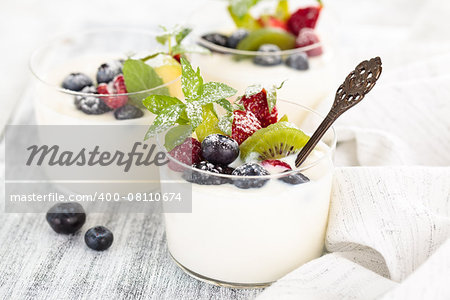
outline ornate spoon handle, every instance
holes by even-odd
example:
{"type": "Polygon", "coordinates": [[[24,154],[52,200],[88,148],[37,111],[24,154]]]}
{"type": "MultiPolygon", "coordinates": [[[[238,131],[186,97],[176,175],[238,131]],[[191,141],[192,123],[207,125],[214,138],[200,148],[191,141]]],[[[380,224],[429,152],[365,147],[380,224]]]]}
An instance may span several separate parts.
{"type": "Polygon", "coordinates": [[[298,155],[295,162],[296,167],[299,167],[305,160],[326,132],[339,116],[362,100],[369,91],[373,88],[381,74],[382,68],[382,63],[380,57],[377,57],[361,62],[346,78],[344,82],[338,88],[332,108],[306,144],[302,149],[298,155]]]}

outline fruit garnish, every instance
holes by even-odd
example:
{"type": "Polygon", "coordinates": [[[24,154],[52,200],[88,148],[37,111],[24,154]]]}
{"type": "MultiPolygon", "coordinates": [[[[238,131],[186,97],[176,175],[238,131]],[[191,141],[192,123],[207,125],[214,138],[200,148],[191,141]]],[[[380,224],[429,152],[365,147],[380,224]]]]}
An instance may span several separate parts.
{"type": "Polygon", "coordinates": [[[109,248],[112,244],[114,239],[113,237],[113,233],[107,228],[103,226],[95,226],[97,227],[90,228],[86,233],[84,239],[85,237],[85,242],[88,247],[94,250],[99,251],[103,251],[109,248]]]}
{"type": "MultiPolygon", "coordinates": [[[[156,57],[148,60],[146,64],[151,66],[164,83],[168,83],[176,79],[181,76],[182,72],[180,63],[176,59],[171,56],[167,54],[161,54],[156,57]]],[[[171,84],[167,87],[170,94],[175,95],[179,94],[180,88],[180,84],[171,84]]],[[[166,88],[158,88],[163,90],[166,88]]],[[[156,92],[159,93],[159,91],[156,92]]]]}
{"type": "Polygon", "coordinates": [[[199,68],[195,71],[187,60],[181,57],[182,73],[182,81],[181,79],[182,90],[185,97],[185,102],[182,101],[175,97],[163,95],[152,95],[143,100],[144,106],[153,113],[157,115],[153,123],[150,127],[145,137],[147,139],[172,127],[176,124],[183,125],[190,125],[191,134],[203,121],[203,108],[208,105],[214,103],[221,106],[230,113],[232,112],[232,107],[230,103],[226,98],[233,96],[236,92],[236,90],[222,83],[214,82],[203,83],[203,78],[201,77],[199,68]]]}
{"type": "MultiPolygon", "coordinates": [[[[125,86],[124,78],[122,74],[115,77],[111,83],[107,84],[103,83],[97,86],[97,90],[98,94],[104,95],[123,94],[127,94],[127,89],[125,86]]],[[[128,100],[128,95],[115,95],[113,96],[101,96],[101,98],[109,108],[114,109],[124,106],[128,100]]]]}
{"type": "MultiPolygon", "coordinates": [[[[271,66],[278,65],[282,63],[282,59],[280,55],[278,54],[275,54],[271,55],[257,55],[253,58],[253,62],[258,65],[267,66],[271,66]]],[[[270,44],[264,44],[259,47],[259,48],[257,52],[262,53],[268,53],[272,52],[276,53],[282,50],[276,45],[270,44]]]]}
{"type": "Polygon", "coordinates": [[[202,157],[209,162],[219,165],[225,166],[233,162],[239,155],[239,146],[237,142],[233,139],[227,136],[220,134],[211,134],[204,139],[202,143],[202,157]]]}
{"type": "Polygon", "coordinates": [[[277,45],[280,49],[284,50],[291,49],[295,47],[295,36],[281,29],[275,28],[263,28],[252,31],[249,35],[239,42],[237,49],[242,50],[254,51],[258,50],[261,45],[266,44],[273,44],[277,45]]]}
{"type": "Polygon", "coordinates": [[[277,122],[278,113],[276,107],[276,101],[277,97],[276,90],[281,87],[270,86],[272,87],[264,87],[261,85],[254,85],[248,87],[244,95],[239,101],[244,107],[247,111],[251,111],[261,123],[261,125],[263,128],[277,122]]]}
{"type": "Polygon", "coordinates": [[[80,91],[84,88],[88,86],[92,86],[93,82],[87,75],[82,73],[77,72],[75,73],[71,73],[66,77],[64,79],[62,83],[62,87],[69,90],[74,91],[80,91]]]}
{"type": "Polygon", "coordinates": [[[206,161],[202,161],[193,165],[193,168],[212,173],[211,175],[189,169],[183,173],[182,177],[189,182],[195,183],[203,185],[219,185],[229,183],[231,182],[228,178],[217,176],[212,175],[215,174],[224,174],[224,170],[222,166],[212,164],[212,163],[206,161]]]}
{"type": "Polygon", "coordinates": [[[265,160],[261,162],[261,165],[272,174],[281,173],[287,171],[292,170],[291,166],[287,163],[279,160],[265,160]]]}
{"type": "Polygon", "coordinates": [[[287,22],[287,25],[289,29],[294,35],[298,35],[300,31],[304,28],[309,28],[314,29],[316,25],[318,19],[322,8],[321,4],[320,6],[312,6],[299,9],[291,15],[287,22]]]}
{"type": "Polygon", "coordinates": [[[279,180],[292,185],[296,185],[309,182],[310,181],[308,177],[307,177],[301,173],[297,173],[295,174],[289,174],[289,175],[278,178],[278,180],[279,180]]]}
{"type": "Polygon", "coordinates": [[[298,70],[305,70],[309,69],[309,63],[307,55],[305,53],[301,52],[302,53],[296,53],[289,55],[285,62],[286,65],[291,68],[298,70]]]}
{"type": "Polygon", "coordinates": [[[248,36],[249,32],[248,30],[242,28],[235,31],[228,37],[227,44],[226,46],[229,48],[236,48],[240,41],[244,39],[244,38],[248,36]]]}
{"type": "Polygon", "coordinates": [[[122,73],[123,60],[115,60],[107,63],[102,63],[97,70],[96,78],[97,82],[97,84],[104,83],[108,83],[113,80],[116,76],[122,73]]]}
{"type": "Polygon", "coordinates": [[[287,23],[273,16],[269,15],[264,15],[259,18],[258,21],[262,27],[269,27],[282,29],[286,31],[288,30],[287,23]]]}
{"type": "Polygon", "coordinates": [[[123,120],[141,118],[144,114],[142,110],[135,106],[133,105],[127,104],[115,110],[114,115],[117,120],[123,120]]]}
{"type": "MultiPolygon", "coordinates": [[[[202,151],[200,142],[192,137],[187,137],[183,143],[179,145],[172,149],[169,153],[170,156],[184,164],[191,165],[195,164],[201,161],[201,151],[202,151]]],[[[170,169],[180,172],[184,171],[184,167],[176,163],[170,160],[168,165],[170,169]]]]}
{"type": "Polygon", "coordinates": [[[46,219],[50,226],[55,232],[65,234],[71,234],[76,232],[82,227],[85,222],[86,218],[86,214],[83,208],[79,203],[70,202],[68,203],[60,203],[56,204],[50,208],[46,215],[46,219]]]}
{"type": "MultiPolygon", "coordinates": [[[[313,45],[320,42],[319,38],[313,29],[307,28],[305,28],[301,30],[296,39],[296,48],[300,48],[308,46],[313,45]]],[[[321,55],[323,52],[322,48],[320,45],[316,45],[318,46],[313,48],[314,49],[306,50],[305,52],[308,56],[312,57],[321,55]]]]}
{"type": "Polygon", "coordinates": [[[235,110],[232,114],[232,118],[231,137],[236,140],[238,144],[242,144],[247,138],[257,131],[261,129],[261,125],[260,122],[253,113],[249,111],[235,110]]]}
{"type": "Polygon", "coordinates": [[[255,188],[259,188],[263,186],[267,183],[268,179],[247,178],[244,176],[262,176],[269,175],[269,172],[265,168],[260,165],[256,163],[247,163],[240,166],[233,171],[231,175],[237,176],[241,176],[245,178],[237,179],[233,180],[233,183],[236,187],[244,189],[255,188]]]}
{"type": "Polygon", "coordinates": [[[280,122],[270,125],[257,131],[244,142],[240,145],[241,153],[241,158],[245,161],[251,153],[256,153],[259,160],[276,159],[282,158],[296,152],[306,144],[309,139],[307,135],[293,124],[288,122],[280,122]]]}
{"type": "Polygon", "coordinates": [[[290,15],[288,0],[279,0],[276,8],[275,15],[279,20],[286,21],[289,19],[290,15]]]}
{"type": "Polygon", "coordinates": [[[217,116],[214,112],[213,109],[212,104],[205,106],[202,112],[203,117],[203,121],[200,124],[195,130],[196,135],[200,142],[202,142],[208,135],[213,134],[224,134],[218,126],[219,120],[217,116]]]}
{"type": "Polygon", "coordinates": [[[203,39],[209,42],[219,46],[226,47],[227,45],[228,37],[222,34],[216,33],[209,33],[202,36],[203,39]]]}
{"type": "Polygon", "coordinates": [[[238,28],[245,28],[249,30],[254,30],[260,28],[260,25],[256,19],[251,15],[249,11],[251,7],[255,5],[259,0],[230,0],[229,2],[228,11],[234,22],[238,28]]]}
{"type": "Polygon", "coordinates": [[[98,92],[94,86],[87,86],[80,91],[83,93],[93,94],[91,95],[79,95],[75,96],[75,100],[74,103],[76,108],[80,110],[86,114],[99,115],[111,111],[111,108],[107,106],[101,98],[95,95],[98,92]]]}
{"type": "Polygon", "coordinates": [[[282,116],[278,122],[287,122],[288,121],[288,117],[286,114],[282,116]]]}

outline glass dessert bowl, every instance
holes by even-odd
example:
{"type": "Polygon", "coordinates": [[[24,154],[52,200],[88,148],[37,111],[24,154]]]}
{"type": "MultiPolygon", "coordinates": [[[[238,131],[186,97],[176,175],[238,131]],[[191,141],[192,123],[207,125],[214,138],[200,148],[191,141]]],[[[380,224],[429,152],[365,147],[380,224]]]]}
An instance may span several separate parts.
{"type": "Polygon", "coordinates": [[[161,54],[144,61],[137,58],[147,57],[150,53],[162,53],[167,52],[167,48],[155,39],[162,32],[127,29],[98,29],[70,34],[57,38],[34,51],[30,60],[30,69],[39,82],[36,91],[34,101],[37,123],[43,125],[114,124],[147,125],[151,123],[154,116],[143,108],[141,101],[149,95],[154,94],[163,94],[177,96],[181,94],[180,78],[181,68],[178,61],[169,55],[161,54]],[[146,70],[134,71],[140,67],[146,70]],[[133,76],[143,79],[139,82],[133,76]],[[132,58],[133,63],[126,66],[132,58]],[[127,67],[129,76],[124,72],[127,67]],[[135,62],[142,61],[141,65],[135,62]]]}
{"type": "Polygon", "coordinates": [[[301,104],[314,108],[331,92],[335,85],[337,61],[333,49],[332,32],[332,19],[324,8],[315,1],[304,1],[298,0],[282,1],[261,1],[242,18],[251,18],[252,22],[246,21],[243,25],[232,20],[238,18],[232,14],[232,10],[228,5],[228,1],[210,1],[208,5],[200,11],[202,17],[194,15],[191,21],[195,29],[196,42],[212,51],[211,55],[194,54],[190,56],[192,63],[199,66],[207,80],[223,82],[232,86],[242,93],[246,87],[256,82],[264,84],[279,84],[284,81],[284,87],[280,92],[280,97],[284,99],[292,99],[301,104]],[[289,3],[289,7],[284,8],[286,14],[284,21],[279,15],[279,9],[275,9],[278,3],[289,3]],[[315,20],[306,25],[304,24],[308,13],[315,15],[315,20]],[[296,23],[290,20],[294,15],[301,19],[296,23]],[[294,25],[299,23],[304,25],[294,25]]]}
{"type": "Polygon", "coordinates": [[[192,198],[192,211],[184,213],[165,213],[165,220],[168,248],[173,259],[187,273],[199,279],[223,286],[242,287],[258,287],[267,286],[301,265],[320,256],[323,252],[333,174],[333,154],[336,142],[334,130],[330,129],[300,167],[296,167],[294,162],[297,154],[309,140],[309,136],[324,119],[312,110],[296,103],[288,101],[276,101],[276,90],[252,85],[234,106],[225,99],[233,96],[237,91],[228,86],[215,82],[204,83],[198,71],[194,71],[186,60],[182,59],[183,75],[182,85],[186,103],[154,95],[149,97],[146,106],[152,111],[157,107],[165,106],[175,108],[169,113],[160,113],[149,130],[149,134],[158,136],[158,145],[167,153],[168,163],[160,168],[161,187],[162,193],[171,193],[174,184],[188,185],[192,198]],[[198,115],[191,115],[188,107],[200,107],[201,120],[198,115]],[[221,117],[220,107],[226,108],[221,117]],[[167,126],[161,129],[162,119],[167,126]]]}

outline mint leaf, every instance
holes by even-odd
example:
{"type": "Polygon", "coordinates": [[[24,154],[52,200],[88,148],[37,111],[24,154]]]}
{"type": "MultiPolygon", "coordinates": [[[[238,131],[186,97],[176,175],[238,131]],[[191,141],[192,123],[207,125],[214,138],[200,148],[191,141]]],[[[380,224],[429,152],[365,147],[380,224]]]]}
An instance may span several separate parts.
{"type": "Polygon", "coordinates": [[[233,114],[231,113],[227,113],[227,114],[223,116],[219,119],[218,126],[222,132],[223,132],[227,135],[231,136],[232,132],[233,114]]]}
{"type": "Polygon", "coordinates": [[[185,59],[181,57],[182,73],[182,77],[181,81],[183,93],[187,101],[193,101],[198,99],[202,93],[203,85],[203,79],[200,74],[200,70],[198,67],[196,72],[194,71],[190,63],[185,59]]]}
{"type": "Polygon", "coordinates": [[[173,126],[176,123],[180,116],[182,111],[185,109],[185,105],[176,104],[171,106],[164,108],[155,119],[152,124],[149,128],[145,136],[145,140],[158,134],[173,126]]]}
{"type": "Polygon", "coordinates": [[[250,8],[257,4],[260,0],[230,0],[229,3],[230,3],[231,11],[233,14],[239,18],[243,17],[249,12],[250,8]]]}
{"type": "MultiPolygon", "coordinates": [[[[162,85],[163,81],[154,70],[153,68],[140,60],[128,59],[124,62],[123,69],[123,74],[128,94],[129,93],[135,93],[155,88],[162,85]]],[[[162,87],[153,91],[149,91],[144,93],[133,94],[129,96],[129,102],[134,105],[142,107],[142,99],[149,95],[157,93],[163,95],[167,95],[170,93],[166,87],[162,87]]]]}
{"type": "Polygon", "coordinates": [[[231,103],[226,99],[220,99],[215,102],[220,105],[222,107],[228,112],[233,112],[233,107],[231,103]]]}
{"type": "Polygon", "coordinates": [[[261,26],[258,21],[251,16],[250,13],[247,13],[241,17],[237,16],[233,11],[231,6],[229,6],[228,9],[229,12],[231,17],[238,28],[245,28],[252,31],[253,30],[259,29],[261,26]]]}
{"type": "Polygon", "coordinates": [[[245,107],[240,103],[236,101],[235,103],[234,101],[233,107],[233,111],[236,110],[238,110],[245,111],[245,107]]]}
{"type": "Polygon", "coordinates": [[[154,114],[160,114],[161,111],[166,108],[173,105],[178,104],[184,105],[182,101],[174,97],[163,95],[151,95],[146,98],[142,101],[143,105],[151,112],[154,114]]]}
{"type": "Polygon", "coordinates": [[[196,44],[191,44],[185,45],[179,44],[172,47],[172,55],[182,54],[187,53],[194,53],[204,54],[208,54],[212,53],[208,49],[196,44]]]}
{"type": "Polygon", "coordinates": [[[180,125],[170,129],[166,134],[165,137],[165,143],[164,145],[167,150],[167,151],[171,151],[174,148],[182,143],[187,138],[192,135],[192,127],[189,125],[180,125]]]}
{"type": "Polygon", "coordinates": [[[205,84],[204,84],[202,88],[203,92],[200,99],[198,101],[203,105],[209,103],[217,102],[218,101],[225,98],[228,98],[236,94],[237,91],[233,88],[225,84],[217,82],[209,82],[205,84]]]}
{"type": "Polygon", "coordinates": [[[198,127],[201,123],[203,120],[202,115],[203,109],[202,111],[202,106],[199,102],[195,101],[191,102],[187,102],[186,106],[186,110],[187,116],[189,119],[191,125],[194,129],[198,127]]]}
{"type": "Polygon", "coordinates": [[[177,44],[180,44],[185,37],[189,35],[192,31],[192,29],[190,28],[182,27],[178,29],[178,30],[175,34],[175,40],[177,44]]]}

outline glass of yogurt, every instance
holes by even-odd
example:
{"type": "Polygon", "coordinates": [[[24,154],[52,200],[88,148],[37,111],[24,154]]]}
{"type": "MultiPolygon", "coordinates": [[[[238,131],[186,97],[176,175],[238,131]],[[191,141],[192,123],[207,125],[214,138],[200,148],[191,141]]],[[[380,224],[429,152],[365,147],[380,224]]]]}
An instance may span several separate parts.
{"type": "MultiPolygon", "coordinates": [[[[254,30],[238,28],[234,22],[228,11],[228,1],[209,1],[207,5],[193,15],[190,22],[194,28],[196,42],[201,45],[211,50],[212,54],[194,54],[190,56],[191,62],[199,66],[206,80],[223,82],[232,86],[242,93],[246,87],[255,82],[269,84],[285,82],[279,94],[280,98],[287,99],[294,99],[298,103],[314,109],[333,90],[336,85],[337,58],[334,50],[333,33],[333,20],[325,6],[322,10],[314,31],[319,40],[309,42],[304,46],[299,46],[297,42],[303,40],[298,35],[280,28],[286,26],[276,24],[272,27],[264,27],[254,30]],[[256,31],[261,32],[260,36],[256,35],[253,41],[247,41],[246,45],[240,44],[241,38],[250,32],[250,35],[256,31]],[[271,46],[266,44],[278,44],[278,48],[271,46]],[[244,31],[240,37],[239,31],[244,31]],[[266,45],[259,48],[261,43],[266,45]]],[[[265,14],[273,11],[278,1],[261,1],[249,11],[260,23],[265,14]]],[[[317,1],[289,0],[289,8],[292,14],[298,9],[310,5],[317,5],[317,1]]],[[[307,37],[312,30],[306,28],[304,32],[307,37]]]]}
{"type": "MultiPolygon", "coordinates": [[[[165,222],[168,247],[171,256],[178,266],[190,275],[200,280],[223,286],[248,288],[267,286],[303,264],[322,255],[327,224],[333,173],[333,157],[336,141],[334,129],[330,129],[306,161],[297,169],[294,163],[298,151],[279,160],[292,166],[292,170],[281,172],[268,166],[269,174],[261,176],[240,176],[207,172],[182,163],[168,154],[169,164],[160,168],[161,184],[162,192],[170,192],[174,182],[186,182],[186,175],[204,178],[205,182],[193,182],[191,186],[192,200],[192,211],[188,213],[165,213],[165,222]]],[[[314,111],[293,101],[278,100],[277,105],[280,115],[287,114],[290,121],[310,136],[324,118],[314,111]]],[[[238,158],[229,166],[236,168],[244,163],[238,158]]],[[[159,136],[159,141],[163,140],[164,136],[159,136]]]]}
{"type": "MultiPolygon", "coordinates": [[[[123,62],[129,57],[141,58],[153,53],[167,50],[155,40],[160,32],[132,29],[98,29],[68,34],[57,38],[35,50],[30,60],[30,69],[38,81],[34,95],[34,103],[36,119],[39,125],[76,125],[80,124],[99,125],[119,124],[124,125],[149,125],[155,117],[150,112],[137,106],[121,110],[121,116],[117,117],[117,109],[102,106],[100,109],[92,103],[100,99],[104,102],[116,99],[125,99],[129,104],[131,99],[137,103],[151,94],[166,94],[177,97],[182,96],[180,82],[181,68],[178,62],[169,55],[159,55],[145,62],[153,68],[160,80],[160,84],[143,90],[132,92],[114,89],[107,94],[98,93],[98,87],[101,79],[105,85],[107,80],[98,77],[99,68],[105,67],[105,73],[118,71],[110,78],[111,84],[115,75],[120,75],[123,62]],[[86,74],[94,89],[73,90],[64,86],[63,82],[68,74],[86,74]],[[86,109],[81,109],[82,104],[88,105],[86,109]]],[[[117,85],[121,84],[119,79],[117,85]]]]}

